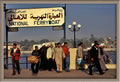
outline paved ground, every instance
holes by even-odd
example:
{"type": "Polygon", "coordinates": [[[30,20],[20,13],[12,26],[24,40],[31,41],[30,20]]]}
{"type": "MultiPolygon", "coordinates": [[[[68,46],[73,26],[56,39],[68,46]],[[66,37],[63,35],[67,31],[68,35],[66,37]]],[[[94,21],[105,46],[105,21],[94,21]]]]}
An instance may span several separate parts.
{"type": "Polygon", "coordinates": [[[98,72],[94,72],[94,75],[90,75],[88,74],[88,70],[80,71],[82,70],[71,70],[70,72],[66,72],[64,71],[61,73],[56,73],[56,71],[52,70],[54,71],[41,71],[37,74],[39,75],[32,75],[32,74],[31,70],[27,69],[21,70],[21,74],[19,75],[17,74],[13,76],[12,74],[12,70],[6,70],[5,68],[4,73],[5,80],[6,79],[22,79],[20,78],[25,79],[47,79],[45,78],[52,79],[91,79],[95,78],[104,79],[116,79],[116,70],[110,70],[106,71],[104,75],[99,75],[99,73],[98,72]]]}

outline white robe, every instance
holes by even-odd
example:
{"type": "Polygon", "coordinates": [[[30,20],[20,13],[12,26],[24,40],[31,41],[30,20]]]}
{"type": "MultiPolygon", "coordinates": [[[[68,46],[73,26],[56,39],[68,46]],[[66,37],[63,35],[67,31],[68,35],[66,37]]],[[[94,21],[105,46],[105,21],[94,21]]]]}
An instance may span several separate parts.
{"type": "Polygon", "coordinates": [[[52,57],[54,53],[54,52],[53,48],[50,48],[50,46],[47,50],[47,59],[53,58],[52,57]]]}
{"type": "Polygon", "coordinates": [[[57,65],[58,64],[62,64],[63,58],[65,58],[65,55],[63,50],[60,46],[60,48],[55,48],[55,50],[53,58],[55,59],[57,65]]]}
{"type": "Polygon", "coordinates": [[[105,65],[105,62],[103,58],[104,56],[103,57],[100,53],[100,49],[98,49],[98,57],[100,65],[102,70],[106,70],[107,69],[105,65]]]}

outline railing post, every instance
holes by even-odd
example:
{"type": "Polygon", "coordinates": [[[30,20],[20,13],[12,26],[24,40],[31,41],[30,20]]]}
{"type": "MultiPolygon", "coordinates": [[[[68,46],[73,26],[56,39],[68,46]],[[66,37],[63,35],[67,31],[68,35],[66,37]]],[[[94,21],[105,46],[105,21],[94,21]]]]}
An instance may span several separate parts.
{"type": "Polygon", "coordinates": [[[28,69],[28,65],[27,56],[26,57],[26,69],[28,69]]]}

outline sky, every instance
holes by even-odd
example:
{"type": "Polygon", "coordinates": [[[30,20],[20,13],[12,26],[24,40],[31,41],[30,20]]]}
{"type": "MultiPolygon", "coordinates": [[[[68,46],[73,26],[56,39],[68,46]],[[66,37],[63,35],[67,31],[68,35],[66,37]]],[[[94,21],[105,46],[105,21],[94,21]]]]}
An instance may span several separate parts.
{"type": "MultiPolygon", "coordinates": [[[[66,35],[66,39],[73,39],[73,32],[69,31],[68,26],[70,23],[71,25],[74,20],[75,22],[76,20],[77,24],[81,24],[81,27],[79,31],[77,32],[76,33],[76,38],[80,39],[81,38],[90,38],[91,33],[92,34],[96,37],[98,38],[103,37],[112,37],[113,41],[115,38],[115,30],[116,11],[115,11],[116,9],[115,4],[66,4],[66,35]]],[[[64,36],[64,31],[62,30],[53,31],[52,27],[37,27],[31,28],[32,27],[28,28],[19,28],[19,31],[17,32],[9,32],[8,40],[11,41],[22,41],[26,39],[31,40],[37,40],[46,39],[58,41],[64,36]]],[[[55,7],[64,7],[65,5],[63,4],[7,4],[6,7],[7,9],[11,9],[34,8],[38,8],[55,7]]]]}

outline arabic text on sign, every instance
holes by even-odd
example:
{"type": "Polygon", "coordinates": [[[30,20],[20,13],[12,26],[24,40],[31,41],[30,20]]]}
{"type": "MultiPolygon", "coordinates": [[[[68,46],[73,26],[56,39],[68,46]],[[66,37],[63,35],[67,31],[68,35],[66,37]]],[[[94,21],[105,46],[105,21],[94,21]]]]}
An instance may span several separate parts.
{"type": "Polygon", "coordinates": [[[8,21],[19,20],[27,19],[27,14],[24,14],[14,15],[13,14],[9,16],[11,17],[8,18],[8,21]]]}
{"type": "Polygon", "coordinates": [[[59,14],[54,15],[54,13],[46,13],[44,14],[40,15],[42,16],[35,16],[37,17],[33,16],[33,15],[32,13],[30,18],[37,20],[49,19],[47,18],[51,19],[50,20],[58,18],[63,18],[63,14],[61,13],[57,13],[59,14]]]}

